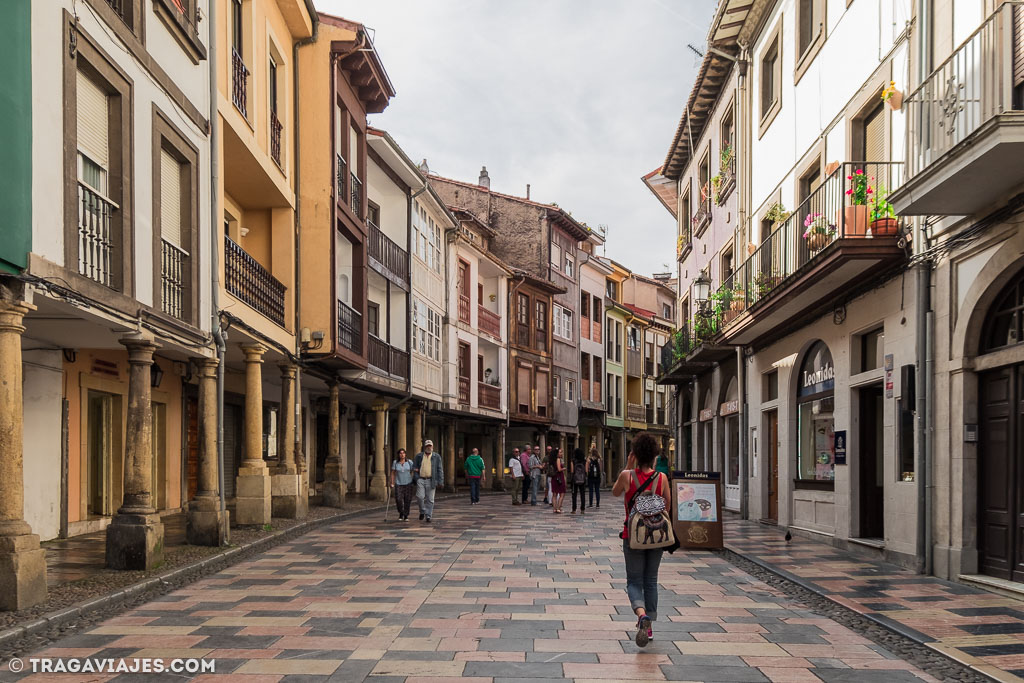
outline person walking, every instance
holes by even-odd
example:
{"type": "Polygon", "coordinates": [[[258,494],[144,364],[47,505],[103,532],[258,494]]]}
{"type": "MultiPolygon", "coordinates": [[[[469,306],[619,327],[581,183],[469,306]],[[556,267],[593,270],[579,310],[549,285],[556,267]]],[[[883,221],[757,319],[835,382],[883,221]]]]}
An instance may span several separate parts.
{"type": "Polygon", "coordinates": [[[408,520],[409,511],[413,494],[413,485],[412,462],[408,460],[406,450],[398,449],[397,459],[393,461],[390,482],[391,486],[394,490],[396,506],[400,521],[408,520]]]}
{"type": "MultiPolygon", "coordinates": [[[[553,505],[552,479],[549,471],[547,478],[547,491],[545,503],[549,505],[553,505]]],[[[545,453],[545,462],[549,462],[552,455],[552,447],[547,445],[545,453]]]]}
{"type": "Polygon", "coordinates": [[[538,489],[541,483],[543,468],[544,464],[539,454],[539,447],[533,447],[530,451],[530,456],[528,466],[530,473],[530,486],[531,494],[530,503],[533,507],[537,505],[537,499],[538,489]]]}
{"type": "Polygon", "coordinates": [[[575,513],[577,508],[577,492],[579,495],[579,506],[581,514],[585,514],[585,495],[587,478],[586,473],[586,466],[583,451],[579,448],[575,448],[573,454],[573,459],[571,469],[572,501],[572,507],[571,514],[575,513]]]}
{"type": "Polygon", "coordinates": [[[647,433],[641,433],[632,441],[632,451],[628,457],[626,468],[617,477],[611,493],[617,497],[625,494],[626,521],[621,535],[626,574],[626,589],[632,609],[638,618],[635,642],[640,647],[645,647],[653,637],[652,621],[657,618],[658,594],[658,573],[663,554],[663,549],[632,550],[628,535],[628,522],[632,506],[639,491],[651,491],[665,500],[666,510],[671,508],[668,476],[653,469],[659,450],[656,440],[647,433]]]}
{"type": "Polygon", "coordinates": [[[658,454],[655,464],[655,470],[663,474],[671,480],[671,473],[668,458],[662,453],[658,454]]]}
{"type": "Polygon", "coordinates": [[[417,500],[420,511],[419,520],[431,523],[434,508],[435,492],[436,488],[443,485],[444,479],[442,459],[439,454],[433,451],[433,442],[429,439],[424,441],[423,450],[415,456],[413,471],[416,477],[416,492],[417,500]]]}
{"type": "Polygon", "coordinates": [[[519,457],[522,466],[523,476],[521,500],[522,504],[527,504],[532,476],[529,466],[529,460],[531,453],[530,447],[527,444],[523,449],[519,457]]]}
{"type": "Polygon", "coordinates": [[[524,476],[522,463],[520,457],[519,449],[515,448],[512,455],[509,459],[508,464],[513,480],[513,484],[511,493],[513,505],[521,505],[521,492],[524,476]]]}
{"type": "Polygon", "coordinates": [[[562,513],[561,509],[566,489],[564,466],[560,449],[553,449],[548,459],[547,466],[550,488],[553,513],[558,514],[562,513]]]}
{"type": "Polygon", "coordinates": [[[589,506],[594,509],[596,500],[596,507],[600,508],[600,495],[603,476],[603,463],[596,448],[593,448],[587,460],[586,464],[589,499],[589,506]]]}
{"type": "Polygon", "coordinates": [[[470,490],[471,505],[479,504],[480,489],[484,481],[485,464],[477,448],[473,448],[469,457],[466,458],[464,465],[470,490]]]}

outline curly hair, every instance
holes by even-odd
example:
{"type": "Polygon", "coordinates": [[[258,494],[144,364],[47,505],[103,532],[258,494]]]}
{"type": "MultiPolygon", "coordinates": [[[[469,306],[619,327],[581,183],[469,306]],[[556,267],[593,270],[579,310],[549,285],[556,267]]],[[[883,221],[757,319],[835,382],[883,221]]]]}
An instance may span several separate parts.
{"type": "Polygon", "coordinates": [[[656,439],[646,432],[642,432],[633,439],[631,449],[636,458],[636,465],[644,467],[653,467],[656,458],[660,452],[660,448],[656,439]]]}

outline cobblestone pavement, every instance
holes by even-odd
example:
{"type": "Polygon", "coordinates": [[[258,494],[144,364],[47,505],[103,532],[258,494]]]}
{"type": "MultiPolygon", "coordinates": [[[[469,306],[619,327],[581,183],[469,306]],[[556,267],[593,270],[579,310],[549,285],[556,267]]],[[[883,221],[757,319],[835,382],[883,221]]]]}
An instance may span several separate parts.
{"type": "Polygon", "coordinates": [[[726,546],[732,550],[861,614],[867,615],[947,656],[1000,680],[1019,681],[1024,674],[1024,604],[1017,600],[965,585],[916,574],[889,563],[867,559],[806,538],[794,537],[787,543],[781,529],[735,518],[726,523],[726,546]]]}
{"type": "MultiPolygon", "coordinates": [[[[463,500],[440,501],[432,524],[385,522],[376,514],[317,529],[286,544],[59,641],[29,657],[199,657],[216,660],[217,675],[203,680],[261,682],[325,681],[510,683],[531,680],[562,681],[907,681],[935,679],[836,622],[815,613],[711,553],[678,551],[662,564],[660,617],[655,626],[656,640],[641,651],[632,641],[634,619],[626,602],[620,539],[621,503],[606,496],[605,506],[584,515],[553,515],[548,507],[512,506],[506,497],[489,496],[472,508],[463,500]]],[[[20,680],[182,681],[181,675],[22,676],[20,680]]],[[[19,680],[4,670],[0,679],[19,680]]]]}

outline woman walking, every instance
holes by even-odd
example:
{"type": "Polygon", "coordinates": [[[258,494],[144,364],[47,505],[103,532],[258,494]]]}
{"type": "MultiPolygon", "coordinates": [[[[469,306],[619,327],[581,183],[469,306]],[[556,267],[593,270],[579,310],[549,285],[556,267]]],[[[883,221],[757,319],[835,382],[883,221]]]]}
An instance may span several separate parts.
{"type": "Polygon", "coordinates": [[[556,448],[552,450],[548,460],[547,468],[551,489],[553,513],[558,514],[562,513],[561,509],[566,491],[566,485],[563,461],[561,457],[561,450],[556,448]]]}
{"type": "Polygon", "coordinates": [[[577,493],[579,497],[580,514],[585,514],[586,498],[586,485],[587,481],[585,460],[583,452],[580,448],[574,449],[572,466],[571,471],[572,493],[572,506],[571,513],[575,513],[577,508],[577,493]]]}
{"type": "Polygon", "coordinates": [[[668,459],[663,452],[658,454],[655,465],[655,470],[666,475],[670,481],[672,476],[671,473],[668,459]]]}
{"type": "Polygon", "coordinates": [[[596,500],[596,507],[600,508],[600,491],[603,475],[603,463],[596,448],[593,448],[586,463],[587,479],[589,498],[589,506],[594,509],[596,500]]]}
{"type": "Polygon", "coordinates": [[[635,642],[640,647],[645,647],[653,637],[652,621],[656,619],[658,599],[658,573],[663,553],[662,549],[632,550],[628,536],[628,522],[632,506],[639,491],[649,491],[664,498],[666,509],[670,508],[670,493],[668,477],[653,468],[659,451],[657,443],[649,434],[641,433],[632,441],[632,450],[627,461],[627,468],[620,473],[612,489],[612,494],[617,497],[625,493],[626,521],[622,535],[627,582],[626,589],[633,610],[638,618],[635,642]]]}
{"type": "Polygon", "coordinates": [[[395,491],[396,505],[400,521],[408,519],[411,501],[413,494],[412,463],[407,457],[405,449],[398,449],[397,458],[393,463],[391,474],[391,485],[395,491]]]}

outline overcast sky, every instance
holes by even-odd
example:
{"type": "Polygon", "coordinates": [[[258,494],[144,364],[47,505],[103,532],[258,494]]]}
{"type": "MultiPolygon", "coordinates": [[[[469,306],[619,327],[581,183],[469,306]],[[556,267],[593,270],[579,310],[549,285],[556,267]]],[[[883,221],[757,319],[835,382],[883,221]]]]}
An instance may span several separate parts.
{"type": "Polygon", "coordinates": [[[398,94],[384,113],[371,116],[371,125],[388,130],[413,160],[427,159],[431,171],[460,180],[475,181],[483,164],[488,168],[492,190],[523,196],[529,182],[533,200],[554,202],[591,226],[608,225],[607,255],[643,275],[674,268],[675,221],[639,179],[663,162],[700,61],[686,43],[703,48],[715,0],[314,0],[319,10],[362,23],[374,31],[374,43],[398,94]]]}

